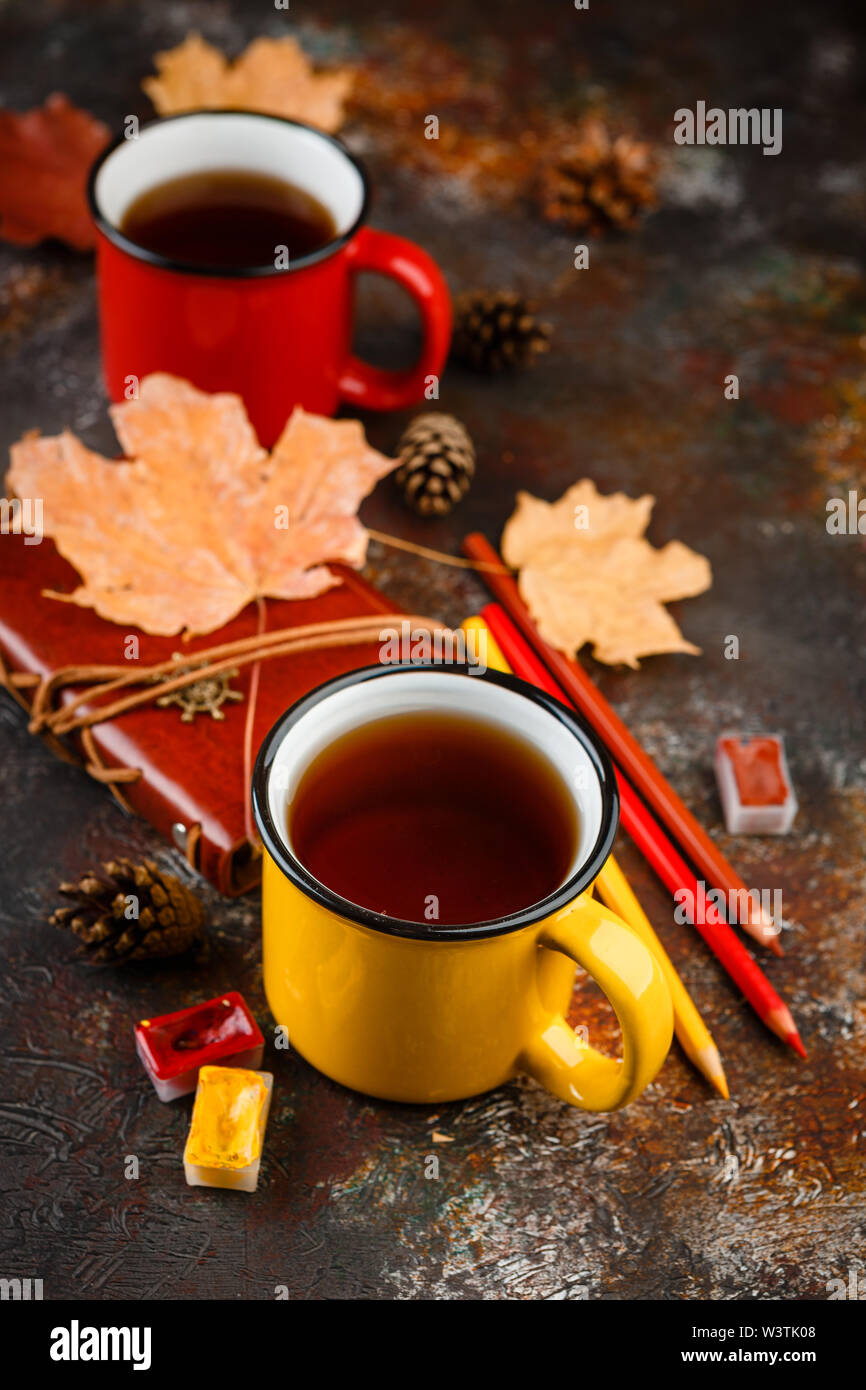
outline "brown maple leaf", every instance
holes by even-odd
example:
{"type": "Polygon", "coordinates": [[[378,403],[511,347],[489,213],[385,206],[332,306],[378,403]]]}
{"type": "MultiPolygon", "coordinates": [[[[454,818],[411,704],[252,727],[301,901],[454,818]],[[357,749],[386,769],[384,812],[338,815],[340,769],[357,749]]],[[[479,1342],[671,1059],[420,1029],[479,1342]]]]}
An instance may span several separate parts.
{"type": "Polygon", "coordinates": [[[254,40],[233,63],[196,33],[191,33],[177,48],[155,55],[158,76],[147,79],[141,84],[161,116],[200,109],[245,109],[300,120],[330,132],[338,130],[345,120],[344,103],[352,87],[353,75],[344,69],[316,74],[301,46],[292,38],[254,40]]]}
{"type": "Polygon", "coordinates": [[[655,498],[648,495],[633,500],[621,492],[603,497],[587,478],[574,485],[553,505],[521,492],[517,506],[503,533],[502,554],[507,564],[519,570],[519,589],[543,637],[554,647],[575,655],[586,642],[593,642],[593,654],[600,662],[638,667],[640,657],[663,652],[699,652],[699,648],[685,640],[663,603],[704,592],[713,582],[708,560],[676,540],[657,550],[644,537],[655,498]]]}
{"type": "Polygon", "coordinates": [[[22,113],[0,109],[0,237],[19,245],[33,245],[48,237],[56,237],[81,251],[94,246],[95,233],[86,198],[86,181],[91,164],[109,141],[109,129],[87,112],[72,105],[62,94],[53,94],[41,107],[22,113]]]}
{"type": "Polygon", "coordinates": [[[95,610],[101,617],[157,635],[210,632],[222,626],[259,596],[288,599],[313,597],[339,582],[325,561],[363,565],[368,537],[356,514],[361,501],[397,463],[368,447],[360,421],[333,421],[296,408],[271,454],[260,447],[239,396],[228,394],[209,395],[172,376],[156,373],[142,380],[139,399],[112,407],[110,414],[127,459],[114,462],[90,451],[70,431],[56,437],[27,436],[12,447],[7,486],[17,497],[42,497],[44,529],[84,581],[71,595],[51,595],[95,610]]]}

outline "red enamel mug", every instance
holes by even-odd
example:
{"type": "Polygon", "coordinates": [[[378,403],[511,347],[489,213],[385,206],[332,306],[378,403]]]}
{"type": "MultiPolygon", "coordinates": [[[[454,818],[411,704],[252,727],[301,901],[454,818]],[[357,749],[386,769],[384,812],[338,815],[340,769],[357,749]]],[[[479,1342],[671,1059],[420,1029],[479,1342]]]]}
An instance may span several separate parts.
{"type": "Polygon", "coordinates": [[[364,167],[338,140],[304,124],[249,111],[195,112],[143,125],[135,138],[120,138],[95,163],[89,181],[89,200],[98,231],[97,252],[103,367],[106,388],[112,401],[129,396],[129,380],[159,370],[177,375],[208,391],[230,391],[241,395],[262,444],[273,445],[296,403],[315,413],[332,416],[342,402],[359,409],[395,410],[423,400],[429,377],[438,375],[447,357],[451,328],[450,294],[441,273],[429,255],[409,240],[365,226],[370,186],[364,167]],[[139,246],[119,230],[128,207],[145,191],[165,181],[209,169],[240,169],[274,175],[305,189],[331,212],[337,231],[329,244],[278,269],[274,263],[238,268],[179,262],[139,246]],[[351,353],[355,276],[365,270],[394,278],[411,294],[421,315],[424,338],[419,360],[406,370],[388,371],[364,362],[351,353]]]}

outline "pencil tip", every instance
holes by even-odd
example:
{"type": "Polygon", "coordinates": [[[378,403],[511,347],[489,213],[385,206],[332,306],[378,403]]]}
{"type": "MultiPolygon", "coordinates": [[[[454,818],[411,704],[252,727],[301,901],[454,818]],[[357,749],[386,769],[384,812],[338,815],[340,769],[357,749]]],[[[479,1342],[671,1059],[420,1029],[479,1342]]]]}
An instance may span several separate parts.
{"type": "Polygon", "coordinates": [[[729,1089],[719,1053],[714,1044],[709,1044],[697,1049],[694,1058],[695,1062],[706,1078],[714,1086],[724,1099],[730,1099],[729,1089]]]}
{"type": "Polygon", "coordinates": [[[782,957],[784,953],[781,943],[781,928],[779,923],[760,906],[756,911],[750,899],[750,910],[746,920],[740,919],[743,927],[754,939],[774,953],[778,957],[782,957]]]}
{"type": "Polygon", "coordinates": [[[739,922],[742,929],[759,945],[769,950],[778,957],[782,957],[784,952],[779,940],[778,934],[774,931],[768,930],[766,926],[762,924],[739,922]]]}
{"type": "Polygon", "coordinates": [[[709,1078],[723,1099],[730,1100],[730,1091],[723,1071],[719,1067],[719,1073],[711,1076],[709,1078]]]}
{"type": "Polygon", "coordinates": [[[788,1045],[802,1058],[806,1060],[807,1054],[789,1009],[783,1004],[781,1004],[764,1016],[764,1022],[775,1032],[778,1037],[788,1045]]]}

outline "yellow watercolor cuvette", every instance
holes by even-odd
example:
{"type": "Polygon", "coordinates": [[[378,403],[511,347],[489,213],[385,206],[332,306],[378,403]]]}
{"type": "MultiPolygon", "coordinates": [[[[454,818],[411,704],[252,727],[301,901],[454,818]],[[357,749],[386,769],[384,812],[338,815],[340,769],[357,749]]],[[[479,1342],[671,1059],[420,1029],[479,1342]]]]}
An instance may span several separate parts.
{"type": "Polygon", "coordinates": [[[273,1074],[232,1067],[204,1066],[200,1069],[189,1135],[183,1155],[187,1182],[191,1185],[227,1186],[255,1190],[273,1083],[273,1074]]]}

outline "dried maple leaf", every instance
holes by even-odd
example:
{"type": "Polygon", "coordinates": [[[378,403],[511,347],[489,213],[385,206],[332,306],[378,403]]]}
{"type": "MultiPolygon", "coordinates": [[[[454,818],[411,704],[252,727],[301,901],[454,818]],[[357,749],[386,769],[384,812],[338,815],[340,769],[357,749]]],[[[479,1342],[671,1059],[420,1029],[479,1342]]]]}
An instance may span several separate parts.
{"type": "Polygon", "coordinates": [[[356,514],[360,502],[397,463],[367,446],[360,421],[334,421],[295,409],[271,455],[259,445],[240,398],[230,394],[209,395],[170,375],[154,374],[142,380],[139,399],[112,407],[111,416],[127,459],[113,462],[87,449],[70,431],[56,437],[28,436],[12,447],[7,485],[17,497],[42,497],[44,529],[85,582],[70,595],[53,595],[95,610],[101,617],[157,635],[209,632],[220,627],[258,596],[288,599],[312,597],[340,582],[325,565],[327,560],[362,566],[368,537],[356,514]]]}
{"type": "Polygon", "coordinates": [[[293,38],[256,38],[233,63],[196,33],[191,33],[179,46],[154,57],[159,76],[148,78],[141,84],[161,116],[199,109],[245,109],[301,120],[332,133],[344,123],[344,104],[353,83],[352,73],[342,70],[316,74],[304,51],[293,38]]]}
{"type": "Polygon", "coordinates": [[[657,550],[643,537],[655,499],[649,494],[635,500],[622,493],[601,496],[591,480],[581,480],[552,505],[523,492],[503,534],[502,553],[507,564],[519,570],[519,589],[546,641],[573,655],[587,642],[593,642],[593,655],[603,663],[637,666],[639,656],[678,651],[697,653],[700,649],[685,640],[663,603],[704,592],[713,581],[708,560],[676,540],[657,550]]]}
{"type": "Polygon", "coordinates": [[[0,237],[20,245],[32,245],[53,236],[82,251],[94,245],[94,227],[87,204],[86,184],[89,168],[109,140],[109,128],[85,111],[73,106],[63,95],[54,94],[41,106],[23,114],[0,109],[0,237]]]}

